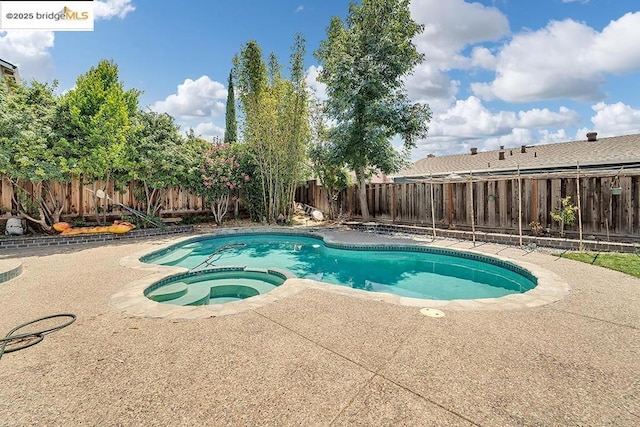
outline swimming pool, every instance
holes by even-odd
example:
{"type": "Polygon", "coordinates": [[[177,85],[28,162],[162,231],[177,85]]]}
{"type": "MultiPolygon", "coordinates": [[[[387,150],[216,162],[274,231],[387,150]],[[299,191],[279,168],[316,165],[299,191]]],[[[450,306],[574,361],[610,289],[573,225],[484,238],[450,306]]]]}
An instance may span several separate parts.
{"type": "Polygon", "coordinates": [[[334,243],[325,243],[322,238],[309,235],[261,233],[240,233],[229,235],[197,237],[140,258],[141,262],[173,266],[178,266],[188,269],[227,266],[244,266],[252,268],[275,268],[287,270],[298,277],[375,292],[383,292],[407,297],[440,300],[496,298],[512,294],[524,293],[537,285],[537,278],[525,269],[508,262],[468,252],[419,246],[397,245],[365,245],[334,243]]]}

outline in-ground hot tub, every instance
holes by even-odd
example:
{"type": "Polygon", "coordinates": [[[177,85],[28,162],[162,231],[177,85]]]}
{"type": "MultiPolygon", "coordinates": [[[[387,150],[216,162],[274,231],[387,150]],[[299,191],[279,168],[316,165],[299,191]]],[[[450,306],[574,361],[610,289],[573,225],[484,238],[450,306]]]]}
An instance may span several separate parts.
{"type": "Polygon", "coordinates": [[[165,278],[153,284],[144,290],[144,294],[147,298],[160,303],[188,306],[223,304],[248,298],[266,293],[281,285],[287,278],[293,277],[285,272],[272,269],[261,269],[241,267],[215,267],[210,269],[183,273],[165,278]]]}

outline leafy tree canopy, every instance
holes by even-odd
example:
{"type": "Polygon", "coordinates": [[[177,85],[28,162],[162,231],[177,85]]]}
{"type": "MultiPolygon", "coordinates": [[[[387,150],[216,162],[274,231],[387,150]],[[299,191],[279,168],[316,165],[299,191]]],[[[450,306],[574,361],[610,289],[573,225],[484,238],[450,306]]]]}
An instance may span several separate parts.
{"type": "Polygon", "coordinates": [[[327,115],[337,123],[330,133],[330,139],[348,166],[356,172],[360,187],[360,200],[364,218],[368,217],[364,185],[367,174],[373,169],[388,173],[396,172],[403,163],[409,150],[414,147],[417,139],[426,137],[430,115],[428,106],[410,102],[404,88],[404,78],[425,58],[417,50],[411,39],[423,31],[423,26],[411,19],[408,0],[362,0],[361,4],[350,3],[348,17],[344,22],[338,17],[333,18],[327,30],[327,39],[322,42],[315,55],[322,65],[319,80],[327,84],[327,115]],[[393,148],[390,139],[399,134],[404,142],[404,153],[400,154],[393,148]]]}
{"type": "Polygon", "coordinates": [[[104,60],[77,79],[75,88],[66,93],[61,100],[58,123],[61,127],[61,133],[76,148],[76,156],[80,171],[90,178],[97,179],[108,179],[112,171],[123,168],[125,147],[134,131],[132,119],[138,111],[138,98],[141,92],[134,89],[125,91],[123,85],[119,80],[117,64],[104,60]]]}

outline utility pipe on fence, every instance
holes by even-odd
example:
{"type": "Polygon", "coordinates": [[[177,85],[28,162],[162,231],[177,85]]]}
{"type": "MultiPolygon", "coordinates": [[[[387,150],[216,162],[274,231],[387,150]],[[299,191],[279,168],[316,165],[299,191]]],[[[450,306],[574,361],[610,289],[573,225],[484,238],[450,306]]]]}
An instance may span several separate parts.
{"type": "Polygon", "coordinates": [[[577,162],[577,174],[576,178],[577,192],[577,205],[578,211],[579,233],[579,250],[582,251],[583,249],[583,229],[582,220],[581,207],[580,184],[580,171],[579,162],[577,162]]]}
{"type": "Polygon", "coordinates": [[[517,174],[518,180],[518,205],[519,227],[519,244],[521,248],[523,245],[522,222],[522,182],[519,164],[518,166],[518,170],[517,174]]]}

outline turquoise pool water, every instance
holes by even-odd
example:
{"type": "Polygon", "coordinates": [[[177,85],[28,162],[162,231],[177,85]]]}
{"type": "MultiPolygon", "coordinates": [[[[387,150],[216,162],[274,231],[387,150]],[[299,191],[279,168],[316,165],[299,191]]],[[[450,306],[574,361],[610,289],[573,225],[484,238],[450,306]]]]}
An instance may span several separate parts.
{"type": "Polygon", "coordinates": [[[281,234],[238,234],[184,242],[142,258],[143,262],[184,267],[188,269],[208,267],[201,264],[222,248],[228,247],[212,257],[208,262],[215,266],[244,266],[252,268],[281,268],[292,272],[295,276],[375,292],[385,292],[408,297],[444,300],[461,299],[493,298],[528,291],[537,285],[535,277],[520,267],[488,257],[452,250],[418,247],[375,248],[356,245],[327,245],[319,238],[281,234]]]}

